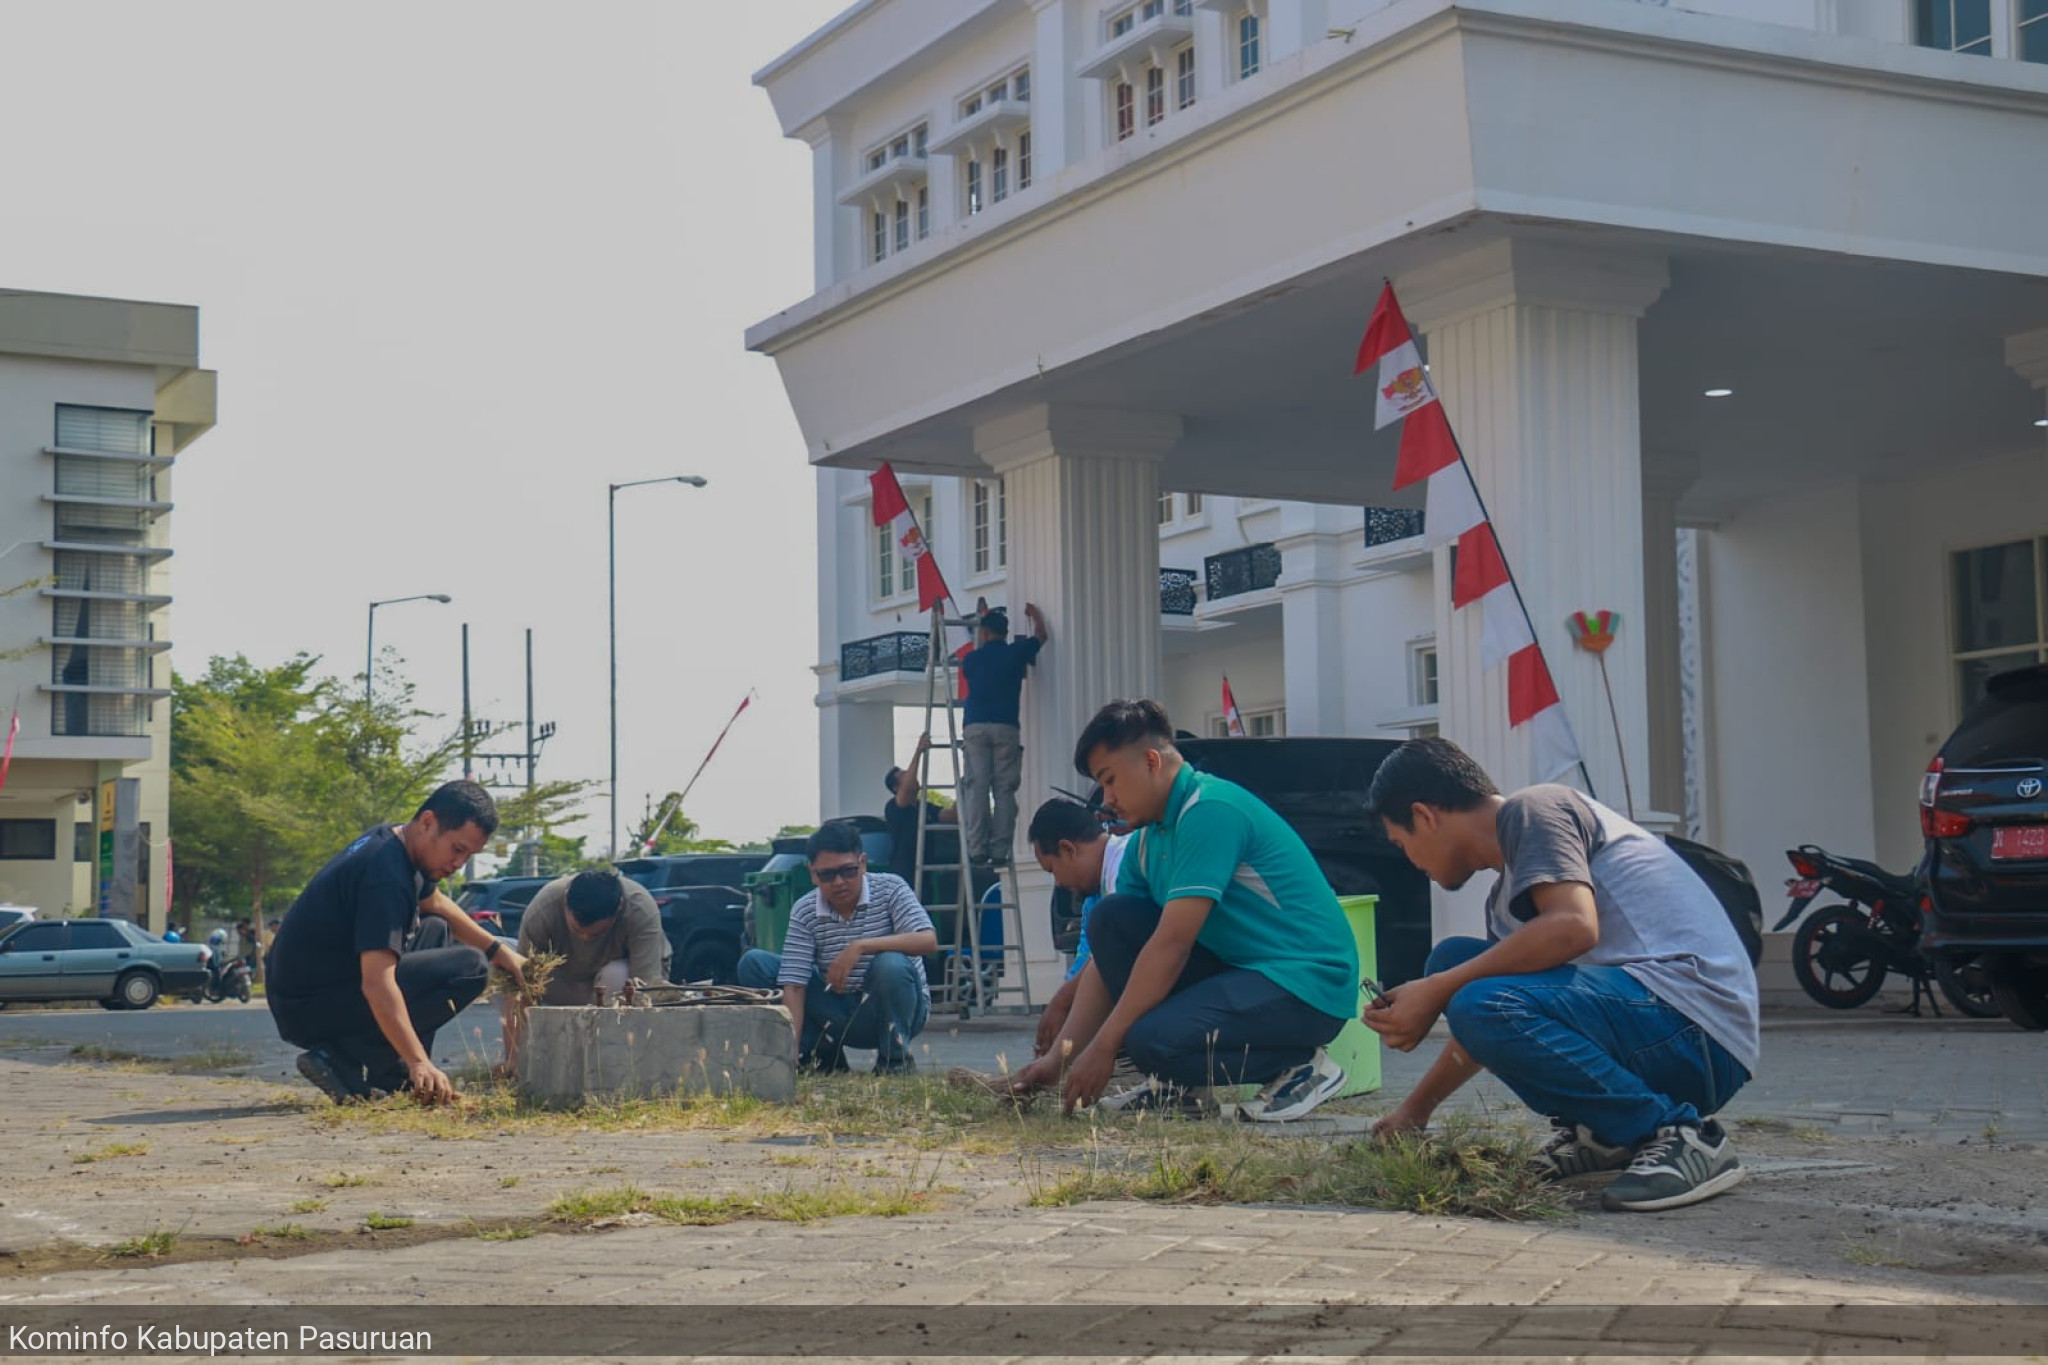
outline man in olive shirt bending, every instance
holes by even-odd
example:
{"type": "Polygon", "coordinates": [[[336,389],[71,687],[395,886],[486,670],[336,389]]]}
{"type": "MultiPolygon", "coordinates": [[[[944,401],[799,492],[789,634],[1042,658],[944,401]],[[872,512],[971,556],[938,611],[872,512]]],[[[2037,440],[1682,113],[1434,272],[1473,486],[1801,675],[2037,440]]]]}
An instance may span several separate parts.
{"type": "MultiPolygon", "coordinates": [[[[646,889],[609,868],[585,871],[550,882],[536,894],[521,920],[519,953],[526,958],[545,951],[564,958],[548,978],[540,1004],[548,1006],[580,1006],[632,1001],[634,982],[652,984],[666,981],[671,952],[656,903],[646,889]]],[[[500,1071],[515,1073],[523,1039],[526,1007],[520,997],[506,997],[502,1010],[505,1056],[500,1071]]]]}

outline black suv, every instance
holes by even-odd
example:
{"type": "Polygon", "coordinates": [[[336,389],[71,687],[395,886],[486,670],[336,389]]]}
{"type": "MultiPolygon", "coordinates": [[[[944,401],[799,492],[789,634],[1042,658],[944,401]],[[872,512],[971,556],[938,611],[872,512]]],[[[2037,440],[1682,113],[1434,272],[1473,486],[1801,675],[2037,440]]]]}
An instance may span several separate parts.
{"type": "Polygon", "coordinates": [[[654,856],[622,860],[617,869],[652,893],[672,949],[671,979],[677,981],[713,980],[725,985],[733,983],[742,949],[748,896],[742,888],[747,875],[767,865],[768,854],[706,854],[654,856]]]}
{"type": "Polygon", "coordinates": [[[1970,709],[1931,763],[1922,784],[1919,810],[1927,847],[1920,871],[1927,894],[1924,950],[1956,961],[1980,957],[2001,1012],[2021,1029],[2048,1030],[2048,664],[1992,676],[1985,696],[1970,709]]]}
{"type": "Polygon", "coordinates": [[[477,880],[466,884],[457,897],[457,904],[476,921],[496,934],[516,940],[525,909],[536,893],[555,878],[537,876],[533,877],[502,877],[477,880]]]}

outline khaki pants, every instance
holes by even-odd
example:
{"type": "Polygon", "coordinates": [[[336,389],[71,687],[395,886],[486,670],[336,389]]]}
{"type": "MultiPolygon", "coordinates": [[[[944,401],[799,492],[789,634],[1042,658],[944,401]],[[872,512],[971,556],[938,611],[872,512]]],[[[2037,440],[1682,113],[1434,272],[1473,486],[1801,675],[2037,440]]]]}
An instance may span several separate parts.
{"type": "Polygon", "coordinates": [[[1008,861],[1013,846],[1018,813],[1016,796],[1021,783],[1022,749],[1019,726],[981,723],[964,726],[963,771],[960,780],[960,819],[968,857],[976,862],[1008,861]]]}

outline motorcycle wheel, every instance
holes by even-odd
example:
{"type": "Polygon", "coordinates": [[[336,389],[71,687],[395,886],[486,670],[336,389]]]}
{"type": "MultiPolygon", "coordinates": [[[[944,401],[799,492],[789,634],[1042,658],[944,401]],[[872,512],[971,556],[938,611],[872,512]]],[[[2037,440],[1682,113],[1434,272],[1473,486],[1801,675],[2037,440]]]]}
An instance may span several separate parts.
{"type": "Polygon", "coordinates": [[[1980,958],[1962,961],[1942,960],[1935,964],[1936,980],[1944,997],[1960,1012],[1972,1018],[1989,1019],[2001,1017],[2002,1012],[1997,1001],[1990,974],[1980,958]]]}
{"type": "Polygon", "coordinates": [[[245,980],[238,988],[236,993],[238,1001],[245,1004],[251,1002],[252,994],[250,985],[245,980]]]}
{"type": "Polygon", "coordinates": [[[1887,968],[1873,958],[1850,956],[1853,951],[1836,942],[1845,931],[1867,926],[1868,916],[1847,905],[1831,907],[1808,916],[1795,934],[1792,949],[1792,967],[1801,987],[1817,1003],[1828,1008],[1845,1010],[1861,1007],[1877,995],[1886,980],[1887,968]]]}

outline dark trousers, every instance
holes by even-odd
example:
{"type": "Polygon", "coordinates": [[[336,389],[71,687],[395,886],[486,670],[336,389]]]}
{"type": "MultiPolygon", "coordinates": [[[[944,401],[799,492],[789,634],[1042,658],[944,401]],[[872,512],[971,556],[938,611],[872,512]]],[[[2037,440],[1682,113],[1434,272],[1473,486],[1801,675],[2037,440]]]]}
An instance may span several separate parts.
{"type": "MultiPolygon", "coordinates": [[[[267,987],[266,998],[281,1039],[304,1050],[324,1049],[343,1065],[360,1067],[371,1087],[395,1091],[403,1087],[408,1076],[392,1045],[386,1040],[358,983],[353,982],[302,995],[267,987]]],[[[425,946],[446,942],[445,922],[429,919],[397,962],[396,979],[415,1033],[430,1057],[436,1032],[481,995],[488,983],[489,966],[481,950],[465,946],[425,946]]]]}
{"type": "MultiPolygon", "coordinates": [[[[1335,1038],[1346,1020],[1316,1010],[1258,972],[1234,966],[1197,943],[1167,998],[1139,1018],[1124,1039],[1123,1050],[1134,1066],[1159,1080],[1185,1087],[1265,1082],[1311,1059],[1315,1049],[1335,1038]]],[[[1088,916],[1087,929],[1092,959],[1113,1001],[1123,995],[1139,955],[1158,928],[1163,909],[1141,897],[1115,894],[1098,902],[1088,916]]]]}

